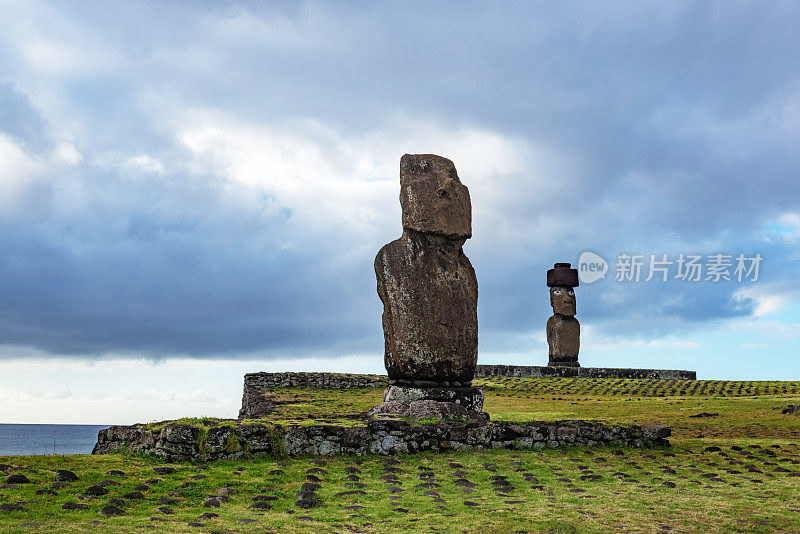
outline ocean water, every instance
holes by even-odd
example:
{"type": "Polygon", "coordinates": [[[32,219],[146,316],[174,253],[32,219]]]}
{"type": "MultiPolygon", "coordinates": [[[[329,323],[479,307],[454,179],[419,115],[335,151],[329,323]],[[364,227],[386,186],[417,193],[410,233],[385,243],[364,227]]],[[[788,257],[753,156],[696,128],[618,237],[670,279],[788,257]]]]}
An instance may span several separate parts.
{"type": "Polygon", "coordinates": [[[39,424],[0,424],[0,456],[9,455],[41,455],[90,454],[97,439],[98,431],[111,425],[61,425],[39,424]]]}

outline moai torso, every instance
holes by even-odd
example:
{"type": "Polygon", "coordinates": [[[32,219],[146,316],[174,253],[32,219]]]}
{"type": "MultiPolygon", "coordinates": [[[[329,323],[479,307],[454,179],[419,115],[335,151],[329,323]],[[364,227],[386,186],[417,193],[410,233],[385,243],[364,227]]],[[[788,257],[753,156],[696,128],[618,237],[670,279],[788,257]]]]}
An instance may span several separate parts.
{"type": "Polygon", "coordinates": [[[577,363],[580,344],[580,325],[577,319],[573,317],[555,314],[548,319],[547,326],[547,337],[549,349],[549,362],[554,364],[567,363],[577,363]]]}

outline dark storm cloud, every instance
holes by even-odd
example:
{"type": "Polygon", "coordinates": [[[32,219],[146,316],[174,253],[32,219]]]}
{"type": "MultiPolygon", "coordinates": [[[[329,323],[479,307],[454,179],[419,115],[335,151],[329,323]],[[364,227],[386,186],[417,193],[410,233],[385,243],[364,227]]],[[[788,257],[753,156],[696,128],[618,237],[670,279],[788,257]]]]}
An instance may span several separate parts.
{"type": "Polygon", "coordinates": [[[212,180],[195,200],[203,206],[202,213],[182,209],[180,198],[162,198],[163,211],[147,207],[148,189],[165,194],[161,185],[147,180],[131,192],[115,182],[115,194],[128,195],[133,201],[126,212],[108,212],[96,204],[97,213],[83,213],[54,230],[51,223],[5,225],[0,232],[3,260],[0,264],[0,336],[6,344],[33,346],[57,354],[89,355],[123,351],[149,357],[173,354],[207,355],[218,354],[232,355],[267,348],[290,350],[297,344],[319,348],[339,344],[352,349],[352,340],[368,325],[352,311],[351,284],[342,273],[314,256],[325,249],[281,252],[280,236],[287,233],[288,216],[241,212],[241,207],[218,201],[212,180]],[[333,319],[326,319],[328,313],[343,314],[333,319]]]}
{"type": "MultiPolygon", "coordinates": [[[[187,7],[137,3],[113,8],[57,5],[21,42],[2,41],[2,55],[9,67],[0,88],[0,131],[35,156],[57,142],[47,123],[79,123],[82,164],[38,179],[26,212],[10,218],[0,228],[0,338],[4,344],[31,346],[56,354],[140,353],[154,358],[180,354],[239,356],[258,351],[280,355],[313,355],[382,350],[372,264],[373,253],[395,234],[364,234],[295,217],[285,198],[268,197],[253,205],[228,194],[229,176],[212,166],[200,173],[184,171],[192,157],[171,129],[173,108],[217,109],[252,124],[273,125],[292,118],[319,121],[345,137],[380,130],[394,114],[447,128],[487,131],[544,152],[545,164],[477,179],[472,169],[454,161],[473,196],[476,235],[466,246],[479,278],[482,350],[509,349],[498,338],[539,329],[550,313],[543,273],[556,261],[574,261],[582,250],[595,250],[612,263],[619,253],[763,253],[763,279],[779,290],[796,291],[794,243],[779,236],[767,242],[769,222],[799,209],[800,59],[796,53],[800,7],[789,3],[520,4],[461,4],[457,9],[435,4],[231,4],[187,7]],[[86,53],[99,48],[109,57],[55,75],[30,58],[36,41],[56,36],[86,53]],[[145,154],[185,163],[154,174],[102,161],[105,154],[145,154]],[[61,187],[73,188],[94,201],[73,210],[59,210],[61,187]],[[33,93],[60,101],[50,118],[30,103],[33,93]]],[[[610,278],[579,290],[579,316],[604,334],[624,337],[659,336],[753,313],[757,302],[737,294],[742,284],[638,283],[618,288],[610,278]]],[[[337,147],[322,140],[319,149],[332,153],[337,147]]],[[[396,160],[407,149],[397,145],[396,160]]]]}

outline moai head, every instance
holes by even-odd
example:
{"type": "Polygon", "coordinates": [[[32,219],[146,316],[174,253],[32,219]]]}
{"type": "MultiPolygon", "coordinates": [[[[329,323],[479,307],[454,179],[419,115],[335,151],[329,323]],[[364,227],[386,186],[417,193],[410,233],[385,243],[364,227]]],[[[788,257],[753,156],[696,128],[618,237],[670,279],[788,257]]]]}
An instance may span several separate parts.
{"type": "Polygon", "coordinates": [[[550,288],[550,303],[553,308],[553,313],[564,316],[574,316],[576,313],[576,300],[573,288],[579,285],[577,269],[571,269],[571,263],[556,263],[553,269],[548,270],[547,275],[547,284],[550,288]]]}
{"type": "Polygon", "coordinates": [[[401,158],[400,167],[401,187],[400,198],[403,228],[425,233],[438,235],[453,239],[465,239],[471,237],[471,204],[468,188],[461,183],[452,160],[435,155],[429,154],[411,155],[407,154],[401,158]]]}

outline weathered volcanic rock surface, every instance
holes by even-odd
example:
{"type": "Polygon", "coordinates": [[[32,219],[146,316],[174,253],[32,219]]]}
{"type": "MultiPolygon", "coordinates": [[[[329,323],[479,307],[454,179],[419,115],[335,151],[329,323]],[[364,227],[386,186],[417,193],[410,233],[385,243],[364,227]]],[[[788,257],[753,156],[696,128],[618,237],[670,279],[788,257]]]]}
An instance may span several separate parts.
{"type": "Polygon", "coordinates": [[[574,317],[555,314],[548,319],[546,327],[547,338],[549,347],[549,366],[579,366],[578,362],[578,358],[580,343],[580,326],[578,321],[574,317]]]}
{"type": "Polygon", "coordinates": [[[384,391],[384,402],[398,401],[404,403],[409,404],[415,401],[430,400],[448,403],[455,403],[461,405],[466,409],[481,412],[483,408],[484,397],[481,389],[470,387],[448,388],[417,388],[409,387],[391,386],[384,391]]]}
{"type": "Polygon", "coordinates": [[[385,343],[385,364],[390,380],[429,381],[444,386],[472,381],[477,361],[478,335],[477,309],[478,287],[474,270],[462,249],[465,240],[471,236],[471,210],[468,190],[459,180],[453,163],[448,159],[433,155],[404,155],[401,161],[401,205],[403,209],[403,236],[380,249],[375,260],[378,293],[384,305],[383,324],[385,343]]]}
{"type": "Polygon", "coordinates": [[[406,154],[401,158],[400,167],[402,223],[404,228],[427,234],[432,234],[454,239],[466,239],[471,237],[471,203],[467,187],[461,183],[453,162],[446,158],[431,154],[422,154],[414,155],[406,154]]]}
{"type": "Polygon", "coordinates": [[[456,403],[430,400],[413,401],[409,405],[409,417],[418,420],[426,419],[445,420],[467,420],[484,421],[488,420],[487,414],[480,413],[472,410],[468,410],[461,405],[456,403]]]}
{"type": "Polygon", "coordinates": [[[439,420],[474,422],[486,422],[490,419],[488,413],[465,409],[461,404],[431,400],[417,400],[409,403],[397,401],[389,401],[380,404],[368,412],[371,417],[380,418],[398,418],[408,417],[415,420],[425,420],[430,419],[439,420]]]}

